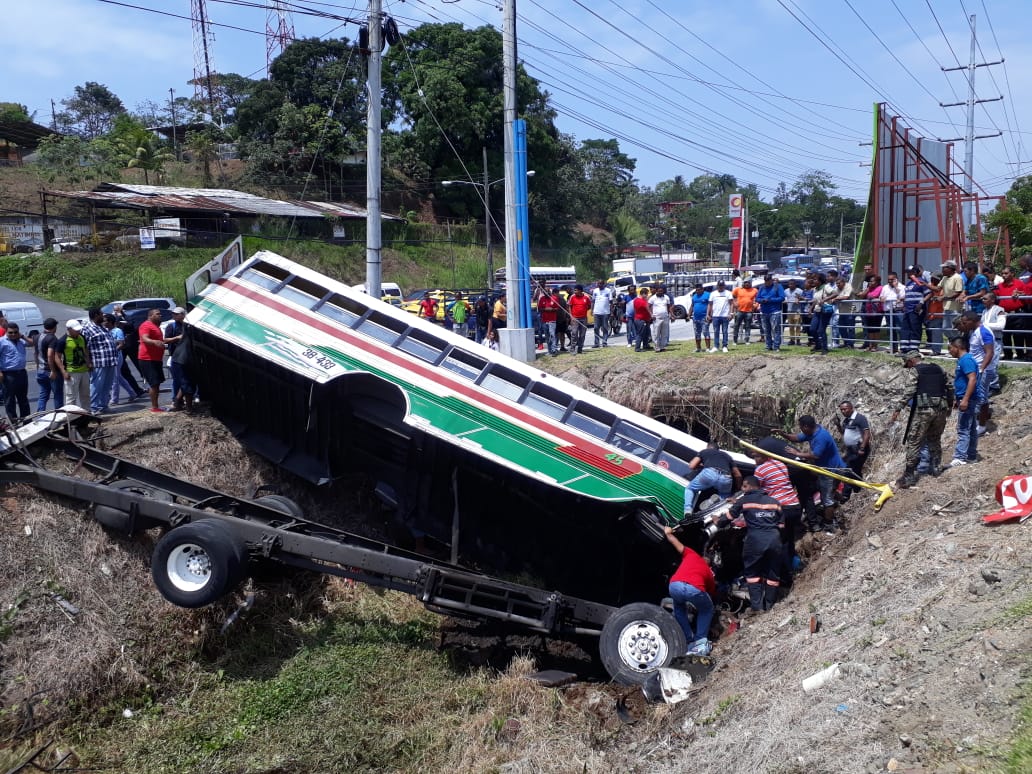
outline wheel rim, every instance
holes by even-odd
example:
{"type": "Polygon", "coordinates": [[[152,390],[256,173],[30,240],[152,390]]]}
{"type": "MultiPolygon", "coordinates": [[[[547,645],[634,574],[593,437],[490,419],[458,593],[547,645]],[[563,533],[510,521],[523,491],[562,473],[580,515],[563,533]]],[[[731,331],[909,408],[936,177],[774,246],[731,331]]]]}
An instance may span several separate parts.
{"type": "Polygon", "coordinates": [[[204,548],[196,544],[188,543],[180,546],[170,553],[166,563],[166,570],[169,580],[178,590],[186,592],[193,592],[201,589],[210,582],[212,569],[210,556],[204,548]]]}
{"type": "Polygon", "coordinates": [[[621,630],[617,642],[620,659],[631,669],[637,672],[647,672],[663,666],[667,661],[669,646],[659,627],[655,623],[645,620],[630,622],[621,630]]]}

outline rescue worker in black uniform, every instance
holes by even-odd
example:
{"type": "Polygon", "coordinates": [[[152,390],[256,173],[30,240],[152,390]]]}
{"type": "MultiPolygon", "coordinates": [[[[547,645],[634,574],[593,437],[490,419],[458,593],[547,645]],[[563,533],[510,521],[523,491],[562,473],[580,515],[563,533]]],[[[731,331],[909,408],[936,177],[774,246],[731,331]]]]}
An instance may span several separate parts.
{"type": "Polygon", "coordinates": [[[920,461],[922,447],[927,446],[929,471],[934,477],[940,473],[942,455],[941,439],[952,408],[952,391],[945,373],[941,367],[933,363],[923,363],[921,353],[917,350],[908,350],[900,354],[908,377],[904,398],[891,417],[892,422],[898,421],[901,410],[910,405],[910,416],[904,438],[905,452],[905,469],[903,474],[896,482],[897,486],[908,488],[916,484],[918,477],[917,469],[920,461]]]}
{"type": "Polygon", "coordinates": [[[750,599],[750,612],[754,614],[771,609],[777,600],[780,583],[780,568],[782,557],[782,545],[781,532],[785,525],[780,504],[773,498],[763,493],[761,483],[753,476],[746,476],[742,483],[743,495],[731,508],[728,514],[719,518],[716,527],[721,528],[733,523],[746,529],[743,551],[744,572],[750,599]]]}

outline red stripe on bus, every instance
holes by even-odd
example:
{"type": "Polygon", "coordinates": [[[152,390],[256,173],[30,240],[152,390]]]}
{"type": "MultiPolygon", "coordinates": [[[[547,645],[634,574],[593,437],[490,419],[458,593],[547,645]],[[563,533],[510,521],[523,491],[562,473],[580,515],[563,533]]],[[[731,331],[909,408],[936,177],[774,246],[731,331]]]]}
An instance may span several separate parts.
{"type": "Polygon", "coordinates": [[[295,310],[281,301],[244,285],[232,277],[217,279],[218,284],[235,293],[260,303],[362,350],[402,367],[422,377],[447,384],[449,388],[475,403],[484,404],[509,417],[523,422],[542,432],[558,437],[582,451],[584,456],[571,455],[591,464],[620,479],[641,472],[643,468],[634,457],[624,457],[624,466],[611,465],[604,456],[614,452],[609,448],[600,446],[583,437],[570,432],[565,425],[558,422],[549,422],[520,408],[518,404],[507,403],[485,391],[455,378],[442,370],[428,367],[416,358],[401,354],[388,346],[368,340],[349,330],[337,327],[314,313],[295,310]],[[602,460],[604,468],[595,461],[602,460]]]}
{"type": "Polygon", "coordinates": [[[609,452],[605,457],[601,457],[586,450],[575,446],[557,447],[562,452],[592,466],[617,478],[622,479],[641,472],[642,468],[638,462],[630,457],[623,457],[609,452]]]}

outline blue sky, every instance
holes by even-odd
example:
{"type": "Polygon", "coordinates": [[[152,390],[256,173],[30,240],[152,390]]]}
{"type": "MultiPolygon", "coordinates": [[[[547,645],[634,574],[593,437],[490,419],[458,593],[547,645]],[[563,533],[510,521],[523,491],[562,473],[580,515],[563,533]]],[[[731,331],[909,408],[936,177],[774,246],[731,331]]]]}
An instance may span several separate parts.
{"type": "MultiPolygon", "coordinates": [[[[1032,7],[1028,0],[744,0],[731,4],[682,0],[517,0],[519,53],[527,69],[551,94],[560,130],[581,139],[614,137],[637,163],[636,178],[647,186],[680,174],[689,179],[708,171],[729,174],[758,185],[768,201],[777,185],[815,168],[830,172],[840,194],[865,200],[869,160],[873,102],[888,101],[921,136],[947,139],[965,135],[965,108],[940,108],[939,103],[967,100],[967,71],[944,74],[940,68],[967,65],[970,47],[969,14],[976,15],[980,61],[1007,60],[1004,66],[978,68],[976,82],[978,98],[1006,97],[976,109],[975,134],[1005,134],[975,143],[975,180],[993,195],[1005,193],[1013,176],[1032,171],[1032,106],[1027,98],[1032,79],[1032,49],[1026,44],[1032,7]]],[[[41,123],[49,123],[51,107],[87,80],[104,83],[131,109],[144,100],[167,98],[169,87],[187,96],[193,69],[192,29],[189,20],[94,0],[37,0],[6,4],[5,81],[0,100],[25,103],[41,123]]],[[[212,22],[242,29],[215,26],[215,69],[256,77],[264,76],[266,14],[262,0],[207,0],[212,22]]],[[[395,17],[402,32],[427,21],[502,26],[501,0],[382,0],[385,12],[395,17]]],[[[296,12],[291,16],[298,37],[357,37],[357,25],[296,12]]],[[[366,2],[297,2],[297,6],[355,20],[366,15],[366,2]]],[[[190,0],[123,0],[128,5],[189,17],[190,0]]],[[[955,157],[964,160],[963,142],[956,143],[955,157]]]]}

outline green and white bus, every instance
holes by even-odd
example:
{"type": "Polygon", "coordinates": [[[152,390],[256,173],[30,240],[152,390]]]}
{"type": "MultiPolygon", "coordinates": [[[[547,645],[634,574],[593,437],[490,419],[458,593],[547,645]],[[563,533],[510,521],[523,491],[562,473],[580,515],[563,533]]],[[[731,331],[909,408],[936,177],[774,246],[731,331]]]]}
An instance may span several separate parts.
{"type": "MultiPolygon", "coordinates": [[[[627,599],[661,597],[670,557],[661,527],[682,521],[689,463],[705,442],[538,369],[464,339],[274,253],[263,250],[244,261],[238,243],[190,279],[193,308],[187,318],[194,374],[214,413],[247,445],[278,464],[316,483],[326,484],[353,473],[363,473],[380,498],[394,509],[393,528],[402,527],[414,541],[435,541],[456,560],[494,572],[536,577],[545,585],[616,605],[627,599]]],[[[751,470],[751,459],[733,454],[736,464],[751,470]]]]}

